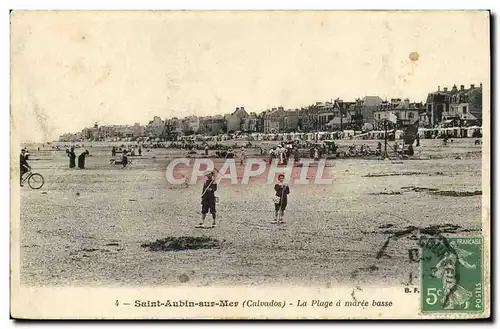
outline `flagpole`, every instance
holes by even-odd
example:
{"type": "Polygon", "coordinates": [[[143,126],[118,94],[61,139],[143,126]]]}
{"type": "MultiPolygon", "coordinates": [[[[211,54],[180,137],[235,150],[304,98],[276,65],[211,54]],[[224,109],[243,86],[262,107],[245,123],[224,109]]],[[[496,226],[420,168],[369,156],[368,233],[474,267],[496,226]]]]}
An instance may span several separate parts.
{"type": "Polygon", "coordinates": [[[384,130],[385,132],[384,137],[385,141],[384,150],[385,154],[384,157],[387,157],[387,146],[388,142],[387,133],[387,119],[384,119],[384,130]]]}

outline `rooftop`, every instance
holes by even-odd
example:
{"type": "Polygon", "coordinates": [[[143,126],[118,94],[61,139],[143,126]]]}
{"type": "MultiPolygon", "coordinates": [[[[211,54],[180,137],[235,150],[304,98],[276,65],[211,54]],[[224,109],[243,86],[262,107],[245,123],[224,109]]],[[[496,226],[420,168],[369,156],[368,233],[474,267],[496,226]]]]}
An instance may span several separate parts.
{"type": "Polygon", "coordinates": [[[431,93],[432,94],[439,94],[437,93],[446,94],[452,94],[456,93],[467,92],[473,90],[478,90],[482,89],[482,83],[480,83],[479,86],[474,84],[470,84],[469,86],[463,85],[458,86],[455,84],[450,88],[446,86],[442,88],[440,87],[442,86],[438,86],[438,90],[431,93]]]}

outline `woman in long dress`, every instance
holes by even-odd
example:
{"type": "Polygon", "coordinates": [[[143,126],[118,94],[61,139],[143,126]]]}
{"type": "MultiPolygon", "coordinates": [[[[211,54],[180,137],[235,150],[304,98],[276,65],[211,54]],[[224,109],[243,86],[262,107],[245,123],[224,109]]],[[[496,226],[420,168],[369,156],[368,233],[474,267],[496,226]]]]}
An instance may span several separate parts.
{"type": "Polygon", "coordinates": [[[68,152],[69,162],[69,168],[75,168],[76,164],[75,162],[76,156],[75,152],[74,151],[74,147],[71,147],[70,151],[68,152]]]}

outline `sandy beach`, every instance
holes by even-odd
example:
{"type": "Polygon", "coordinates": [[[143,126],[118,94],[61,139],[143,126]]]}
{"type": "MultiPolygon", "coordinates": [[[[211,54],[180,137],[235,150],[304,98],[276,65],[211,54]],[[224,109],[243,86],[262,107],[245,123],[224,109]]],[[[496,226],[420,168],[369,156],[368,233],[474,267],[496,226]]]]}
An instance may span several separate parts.
{"type": "MultiPolygon", "coordinates": [[[[68,159],[63,148],[57,152],[47,146],[38,152],[32,146],[29,164],[45,177],[45,184],[41,190],[31,190],[27,185],[21,189],[21,281],[23,285],[89,286],[160,285],[175,285],[180,282],[196,286],[267,285],[289,284],[307,286],[364,283],[402,285],[411,280],[418,282],[418,264],[409,260],[408,249],[418,247],[412,237],[402,239],[390,244],[384,257],[377,259],[376,255],[389,236],[410,226],[425,227],[440,225],[445,235],[470,235],[481,234],[481,195],[464,195],[460,192],[481,192],[481,145],[474,145],[474,139],[457,139],[445,147],[440,140],[422,140],[415,160],[368,160],[358,159],[328,160],[327,169],[334,179],[331,185],[292,185],[284,225],[269,224],[273,214],[273,187],[262,182],[246,185],[221,184],[217,194],[220,200],[217,206],[219,225],[213,229],[198,229],[193,226],[199,222],[201,185],[171,186],[165,180],[165,168],[172,158],[186,155],[186,150],[154,149],[133,160],[133,165],[124,169],[108,162],[111,158],[110,145],[95,145],[78,150],[78,154],[87,148],[90,152],[85,170],[68,169],[68,159]],[[140,245],[171,236],[209,236],[222,242],[219,249],[160,252],[149,251],[140,245]]],[[[374,145],[379,141],[340,141],[340,145],[359,143],[374,145]]]]}

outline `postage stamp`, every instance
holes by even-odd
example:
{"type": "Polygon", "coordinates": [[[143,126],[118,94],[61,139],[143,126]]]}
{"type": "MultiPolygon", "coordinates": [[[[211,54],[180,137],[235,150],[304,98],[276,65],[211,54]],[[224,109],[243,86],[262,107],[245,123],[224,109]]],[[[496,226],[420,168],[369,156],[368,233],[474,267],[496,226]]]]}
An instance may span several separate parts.
{"type": "Polygon", "coordinates": [[[489,11],[105,11],[15,11],[10,11],[11,227],[11,316],[26,319],[471,319],[490,317],[490,167],[491,55],[489,11]]]}
{"type": "Polygon", "coordinates": [[[421,292],[422,312],[482,312],[484,308],[484,290],[482,261],[483,255],[483,236],[465,236],[463,237],[451,237],[447,239],[430,239],[421,248],[422,254],[421,265],[421,292]]]}

